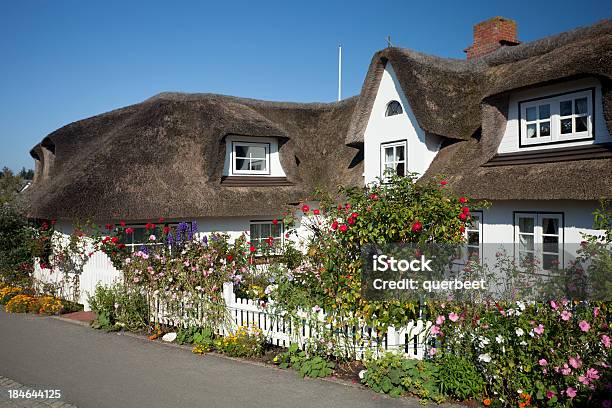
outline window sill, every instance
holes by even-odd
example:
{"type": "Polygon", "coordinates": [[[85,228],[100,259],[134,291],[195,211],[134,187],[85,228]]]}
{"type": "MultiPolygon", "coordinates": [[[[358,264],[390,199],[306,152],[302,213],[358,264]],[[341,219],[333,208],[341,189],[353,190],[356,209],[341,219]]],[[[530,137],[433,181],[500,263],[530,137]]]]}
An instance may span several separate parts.
{"type": "Polygon", "coordinates": [[[604,143],[602,144],[592,144],[584,146],[564,147],[553,148],[542,150],[533,150],[521,152],[498,154],[494,156],[487,162],[482,165],[482,167],[504,166],[513,165],[572,161],[612,158],[612,143],[604,143]]]}
{"type": "Polygon", "coordinates": [[[293,184],[285,177],[257,176],[223,176],[221,179],[221,185],[232,187],[241,187],[264,186],[292,186],[293,184]]]}

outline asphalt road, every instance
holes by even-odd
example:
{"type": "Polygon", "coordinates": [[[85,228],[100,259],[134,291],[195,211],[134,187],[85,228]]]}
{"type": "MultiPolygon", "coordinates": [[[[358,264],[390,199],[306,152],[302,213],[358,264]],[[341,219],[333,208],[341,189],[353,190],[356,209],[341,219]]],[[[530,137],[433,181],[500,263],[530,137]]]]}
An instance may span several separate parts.
{"type": "Polygon", "coordinates": [[[293,371],[261,366],[227,359],[213,355],[197,356],[188,351],[129,336],[102,332],[53,318],[19,314],[10,314],[0,311],[0,375],[33,388],[62,390],[62,399],[83,408],[94,407],[130,408],[135,407],[239,407],[243,408],[256,407],[326,407],[421,407],[416,399],[390,399],[370,391],[331,382],[301,379],[293,371]]]}

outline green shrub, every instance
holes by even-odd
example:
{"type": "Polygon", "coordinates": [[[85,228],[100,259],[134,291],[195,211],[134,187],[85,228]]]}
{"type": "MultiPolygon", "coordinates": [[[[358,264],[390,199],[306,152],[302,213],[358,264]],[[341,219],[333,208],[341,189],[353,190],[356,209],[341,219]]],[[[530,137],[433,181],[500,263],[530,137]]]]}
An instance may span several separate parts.
{"type": "Polygon", "coordinates": [[[97,319],[91,324],[95,328],[110,330],[117,330],[123,327],[131,331],[139,331],[149,326],[149,311],[146,296],[137,290],[131,289],[120,283],[116,283],[115,285],[108,287],[97,285],[94,295],[89,297],[89,303],[92,310],[97,313],[97,319]]]}
{"type": "Polygon", "coordinates": [[[443,393],[461,400],[481,397],[484,391],[485,381],[477,369],[471,361],[464,357],[448,353],[441,356],[435,361],[439,368],[438,375],[438,379],[443,393]]]}
{"type": "Polygon", "coordinates": [[[292,343],[287,351],[275,357],[274,362],[282,368],[287,368],[292,367],[303,377],[319,378],[326,377],[332,374],[335,367],[335,363],[319,355],[310,355],[304,351],[301,351],[296,343],[292,343]]]}
{"type": "Polygon", "coordinates": [[[440,384],[438,368],[433,362],[408,359],[393,353],[386,353],[378,359],[368,358],[365,361],[366,370],[362,381],[377,392],[388,394],[393,397],[398,397],[408,392],[420,398],[440,402],[444,400],[444,396],[440,391],[440,384]]]}

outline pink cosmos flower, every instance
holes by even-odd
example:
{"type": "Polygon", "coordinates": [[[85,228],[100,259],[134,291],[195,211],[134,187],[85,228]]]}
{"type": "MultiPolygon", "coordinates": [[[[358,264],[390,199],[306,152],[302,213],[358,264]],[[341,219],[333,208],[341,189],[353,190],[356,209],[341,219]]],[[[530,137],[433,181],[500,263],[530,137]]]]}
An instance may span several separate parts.
{"type": "Polygon", "coordinates": [[[571,398],[574,398],[577,394],[577,390],[571,387],[568,387],[566,390],[566,395],[571,398]]]}
{"type": "Polygon", "coordinates": [[[459,315],[454,312],[452,312],[448,314],[449,318],[452,322],[456,322],[459,318],[459,315]]]}
{"type": "Polygon", "coordinates": [[[539,334],[537,335],[542,335],[544,331],[544,326],[541,324],[538,325],[538,326],[533,329],[535,333],[539,334]]]}
{"type": "Polygon", "coordinates": [[[581,367],[582,366],[582,362],[579,356],[575,356],[577,357],[570,357],[568,361],[571,366],[575,369],[577,369],[581,367]]]}
{"type": "Polygon", "coordinates": [[[590,327],[589,323],[584,320],[583,320],[579,322],[579,326],[582,331],[584,332],[588,332],[590,328],[590,327]]]}
{"type": "Polygon", "coordinates": [[[561,319],[565,321],[567,321],[571,319],[572,315],[572,313],[564,310],[561,314],[561,319]]]}
{"type": "Polygon", "coordinates": [[[431,333],[435,335],[439,334],[441,332],[439,326],[435,325],[434,325],[431,330],[431,333]]]}
{"type": "Polygon", "coordinates": [[[429,355],[432,356],[433,356],[437,353],[437,349],[433,347],[429,350],[429,355]]]}
{"type": "Polygon", "coordinates": [[[548,363],[546,359],[543,358],[538,361],[538,362],[540,366],[546,366],[548,363]]]}
{"type": "Polygon", "coordinates": [[[566,376],[571,374],[571,370],[572,371],[567,364],[566,362],[561,369],[561,373],[566,376]]]}
{"type": "Polygon", "coordinates": [[[557,310],[558,308],[558,307],[557,303],[553,300],[551,302],[550,300],[550,304],[552,308],[552,309],[557,310]]]}
{"type": "Polygon", "coordinates": [[[437,325],[441,325],[443,324],[445,320],[445,316],[441,315],[439,315],[436,319],[436,323],[437,325]]]}
{"type": "Polygon", "coordinates": [[[586,373],[586,377],[591,380],[596,380],[600,378],[600,376],[597,370],[593,368],[589,368],[586,373]]]}
{"type": "Polygon", "coordinates": [[[605,348],[609,348],[612,342],[609,336],[608,336],[604,334],[604,335],[601,336],[601,341],[605,348]]]}

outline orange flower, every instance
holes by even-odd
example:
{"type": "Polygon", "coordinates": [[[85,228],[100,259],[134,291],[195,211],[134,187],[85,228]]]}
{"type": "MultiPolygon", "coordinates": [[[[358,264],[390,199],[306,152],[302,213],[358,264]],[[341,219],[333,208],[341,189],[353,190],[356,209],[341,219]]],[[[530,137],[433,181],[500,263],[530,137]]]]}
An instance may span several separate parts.
{"type": "Polygon", "coordinates": [[[483,400],[483,404],[486,406],[490,406],[491,402],[491,399],[489,398],[487,398],[483,400]]]}

